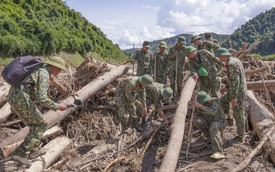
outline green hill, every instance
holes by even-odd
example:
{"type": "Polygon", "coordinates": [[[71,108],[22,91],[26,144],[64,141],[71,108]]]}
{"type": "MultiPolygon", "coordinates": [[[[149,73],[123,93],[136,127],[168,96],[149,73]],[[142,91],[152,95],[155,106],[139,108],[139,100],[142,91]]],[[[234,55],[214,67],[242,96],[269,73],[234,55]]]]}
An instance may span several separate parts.
{"type": "Polygon", "coordinates": [[[232,41],[232,48],[237,49],[237,50],[241,48],[242,42],[247,42],[248,44],[252,44],[255,40],[259,40],[262,42],[251,52],[263,55],[275,54],[275,8],[273,7],[272,9],[259,14],[255,18],[251,19],[247,22],[240,27],[242,28],[237,29],[224,44],[226,47],[230,47],[229,39],[230,40],[232,41]]]}
{"type": "Polygon", "coordinates": [[[126,58],[125,53],[120,49],[118,45],[114,45],[99,28],[92,24],[79,13],[71,9],[62,2],[62,0],[1,0],[0,5],[0,54],[3,56],[16,56],[29,54],[32,55],[49,55],[62,52],[73,53],[80,53],[82,56],[89,52],[97,53],[99,55],[104,59],[112,59],[117,60],[126,58]]]}

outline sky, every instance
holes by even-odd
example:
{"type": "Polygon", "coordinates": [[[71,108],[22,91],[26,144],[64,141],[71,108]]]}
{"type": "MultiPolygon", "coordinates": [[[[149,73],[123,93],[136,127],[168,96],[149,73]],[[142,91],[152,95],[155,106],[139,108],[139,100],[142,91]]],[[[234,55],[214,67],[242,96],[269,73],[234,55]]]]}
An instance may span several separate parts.
{"type": "Polygon", "coordinates": [[[214,32],[220,34],[231,34],[238,28],[248,20],[253,18],[262,12],[269,10],[273,7],[275,7],[275,0],[64,0],[65,3],[71,8],[80,13],[93,24],[100,28],[101,31],[106,35],[108,39],[112,40],[114,44],[118,44],[121,49],[126,49],[133,48],[133,43],[136,48],[141,47],[143,40],[152,41],[167,38],[185,33],[194,34],[198,34],[206,32],[214,32]]]}

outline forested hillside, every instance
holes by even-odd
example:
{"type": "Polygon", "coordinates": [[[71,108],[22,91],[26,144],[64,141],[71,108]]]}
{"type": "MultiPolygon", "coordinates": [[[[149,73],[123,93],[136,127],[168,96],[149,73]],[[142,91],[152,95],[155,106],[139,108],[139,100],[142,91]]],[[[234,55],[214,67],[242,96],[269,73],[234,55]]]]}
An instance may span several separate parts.
{"type": "Polygon", "coordinates": [[[232,48],[236,49],[240,49],[242,44],[242,42],[246,42],[250,44],[251,44],[257,39],[261,41],[261,42],[253,51],[253,52],[258,54],[263,55],[275,54],[275,8],[273,7],[272,9],[262,13],[258,15],[244,24],[232,34],[225,44],[227,44],[226,46],[230,47],[230,39],[231,41],[232,48]]]}
{"type": "Polygon", "coordinates": [[[62,2],[62,0],[0,0],[0,53],[3,55],[14,56],[30,54],[33,55],[48,55],[61,52],[62,51],[70,53],[75,53],[77,52],[84,55],[88,52],[94,52],[105,58],[113,58],[111,59],[125,58],[126,56],[123,51],[121,51],[118,45],[114,45],[111,40],[107,39],[105,34],[97,27],[89,22],[78,12],[71,9],[62,2]]]}

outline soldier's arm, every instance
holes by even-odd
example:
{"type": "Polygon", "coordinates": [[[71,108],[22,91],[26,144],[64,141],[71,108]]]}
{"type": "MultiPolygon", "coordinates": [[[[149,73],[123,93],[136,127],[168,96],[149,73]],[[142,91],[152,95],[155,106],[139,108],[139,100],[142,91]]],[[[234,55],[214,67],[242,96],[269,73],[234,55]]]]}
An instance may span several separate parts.
{"type": "Polygon", "coordinates": [[[228,76],[229,77],[228,88],[229,100],[234,99],[236,99],[238,94],[240,79],[239,75],[239,71],[235,70],[233,65],[231,65],[233,64],[229,65],[228,76]]]}
{"type": "Polygon", "coordinates": [[[220,59],[214,56],[214,55],[207,51],[205,51],[203,52],[207,55],[208,59],[217,64],[218,67],[221,68],[224,66],[223,62],[219,60],[220,59]]]}
{"type": "Polygon", "coordinates": [[[53,101],[53,100],[48,97],[47,93],[49,86],[49,72],[45,70],[47,69],[42,68],[37,71],[36,72],[37,77],[35,85],[35,91],[36,97],[40,105],[42,106],[56,111],[58,108],[58,104],[53,101]]]}
{"type": "Polygon", "coordinates": [[[216,102],[215,99],[210,107],[204,106],[201,107],[200,110],[206,112],[208,114],[213,116],[216,115],[216,114],[218,111],[219,104],[217,100],[216,102]]]}
{"type": "Polygon", "coordinates": [[[133,86],[130,85],[130,82],[128,85],[127,83],[124,89],[125,90],[124,93],[127,100],[131,103],[135,102],[136,98],[136,92],[134,90],[133,86]]]}

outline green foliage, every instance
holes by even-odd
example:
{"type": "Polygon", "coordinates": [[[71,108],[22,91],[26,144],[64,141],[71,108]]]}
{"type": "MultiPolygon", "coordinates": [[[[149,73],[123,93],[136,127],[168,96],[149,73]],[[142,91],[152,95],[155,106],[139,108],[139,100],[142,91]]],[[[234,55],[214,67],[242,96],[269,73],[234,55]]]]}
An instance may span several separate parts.
{"type": "Polygon", "coordinates": [[[275,54],[269,54],[271,55],[264,56],[261,58],[262,60],[269,61],[274,61],[275,59],[275,54]]]}
{"type": "Polygon", "coordinates": [[[223,45],[224,46],[228,47],[230,39],[232,41],[232,45],[234,49],[239,50],[242,46],[242,42],[246,42],[250,45],[251,44],[257,40],[259,40],[262,42],[251,52],[263,55],[274,54],[275,52],[275,47],[274,49],[275,41],[275,8],[273,7],[272,9],[262,13],[258,15],[241,26],[241,28],[237,29],[223,45]]]}
{"type": "Polygon", "coordinates": [[[78,53],[84,56],[89,52],[93,52],[99,54],[103,60],[112,59],[121,61],[127,58],[126,54],[116,45],[113,44],[111,40],[107,39],[104,33],[97,27],[89,22],[78,12],[71,9],[60,0],[51,1],[49,0],[2,0],[0,3],[0,53],[9,56],[28,55],[26,54],[35,55],[49,55],[63,52],[74,53],[78,53]]]}

